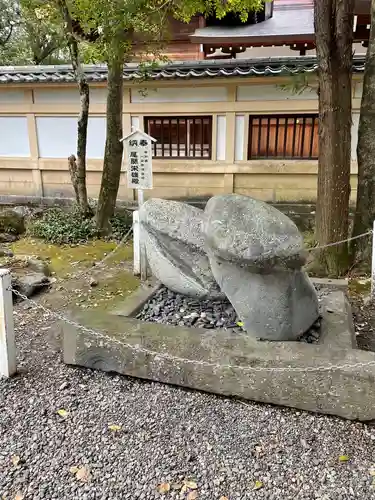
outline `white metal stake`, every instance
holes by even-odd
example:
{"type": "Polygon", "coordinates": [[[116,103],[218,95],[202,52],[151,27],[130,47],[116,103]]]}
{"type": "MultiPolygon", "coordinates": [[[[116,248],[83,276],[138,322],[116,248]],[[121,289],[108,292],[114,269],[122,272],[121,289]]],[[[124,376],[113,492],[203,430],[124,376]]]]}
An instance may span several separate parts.
{"type": "MultiPolygon", "coordinates": [[[[139,240],[140,270],[141,280],[143,281],[147,280],[147,260],[145,248],[144,243],[142,240],[142,235],[141,226],[139,222],[139,230],[138,234],[139,236],[139,240]]],[[[144,193],[142,189],[138,189],[138,205],[139,209],[140,209],[144,202],[144,193]]]]}
{"type": "Polygon", "coordinates": [[[371,301],[375,301],[375,219],[373,222],[372,247],[372,265],[371,284],[371,301]]]}
{"type": "Polygon", "coordinates": [[[16,354],[13,317],[13,306],[11,286],[11,275],[9,270],[5,269],[0,269],[0,375],[7,377],[13,376],[16,372],[16,354]]]}

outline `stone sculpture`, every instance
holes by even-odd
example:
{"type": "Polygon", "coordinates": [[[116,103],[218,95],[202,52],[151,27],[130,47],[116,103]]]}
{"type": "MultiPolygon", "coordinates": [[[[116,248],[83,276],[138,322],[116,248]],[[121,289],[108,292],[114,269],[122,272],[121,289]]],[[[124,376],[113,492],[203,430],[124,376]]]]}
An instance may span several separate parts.
{"type": "Polygon", "coordinates": [[[184,203],[155,199],[147,201],[142,207],[140,213],[141,226],[146,244],[146,252],[153,274],[166,286],[176,292],[199,298],[214,298],[227,297],[243,322],[245,331],[258,339],[277,340],[295,340],[311,327],[319,316],[317,294],[307,275],[302,269],[305,260],[302,237],[294,223],[285,215],[270,205],[242,195],[219,195],[210,199],[204,212],[184,203]]]}
{"type": "Polygon", "coordinates": [[[211,298],[216,299],[224,297],[213,276],[207,255],[204,249],[205,239],[202,231],[204,214],[202,210],[183,203],[154,198],[147,201],[141,207],[139,214],[141,224],[142,238],[145,243],[148,262],[154,276],[170,289],[178,293],[201,299],[211,298]]]}
{"type": "Polygon", "coordinates": [[[204,231],[206,238],[206,247],[212,271],[221,289],[229,299],[242,321],[247,332],[258,338],[272,340],[295,340],[311,327],[319,316],[317,294],[307,275],[301,268],[305,261],[303,249],[303,239],[296,226],[287,216],[270,205],[242,195],[219,195],[210,199],[206,205],[204,231]]]}

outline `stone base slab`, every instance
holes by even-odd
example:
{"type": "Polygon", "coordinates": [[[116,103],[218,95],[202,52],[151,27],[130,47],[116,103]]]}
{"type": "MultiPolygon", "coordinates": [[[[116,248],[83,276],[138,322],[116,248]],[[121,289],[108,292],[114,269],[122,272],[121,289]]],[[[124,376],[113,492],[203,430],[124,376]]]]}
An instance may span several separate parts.
{"type": "Polygon", "coordinates": [[[299,342],[278,342],[256,341],[243,334],[237,335],[225,330],[204,330],[142,322],[137,319],[94,311],[83,311],[72,313],[72,319],[88,328],[104,333],[102,337],[63,322],[64,361],[68,364],[98,369],[214,393],[338,416],[349,419],[368,421],[375,419],[375,353],[355,350],[355,337],[352,325],[350,306],[342,291],[334,291],[323,298],[323,310],[321,343],[316,345],[299,342]],[[329,369],[333,364],[336,368],[329,369]]]}

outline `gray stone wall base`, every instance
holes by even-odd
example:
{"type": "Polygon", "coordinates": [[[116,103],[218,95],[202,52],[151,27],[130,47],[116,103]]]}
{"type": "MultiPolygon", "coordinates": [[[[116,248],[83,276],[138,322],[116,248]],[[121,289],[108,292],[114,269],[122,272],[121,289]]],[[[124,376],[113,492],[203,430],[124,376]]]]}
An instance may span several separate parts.
{"type": "Polygon", "coordinates": [[[133,318],[90,311],[72,313],[72,319],[88,328],[104,333],[104,338],[66,323],[62,324],[64,360],[68,364],[115,372],[122,374],[219,394],[328,414],[364,421],[375,420],[375,354],[354,349],[355,338],[352,327],[350,307],[342,292],[333,292],[323,299],[322,344],[314,345],[297,342],[263,342],[254,340],[245,335],[235,335],[225,330],[212,331],[142,322],[133,318]],[[162,355],[145,353],[143,348],[162,355]],[[330,369],[333,364],[338,367],[330,369]]]}

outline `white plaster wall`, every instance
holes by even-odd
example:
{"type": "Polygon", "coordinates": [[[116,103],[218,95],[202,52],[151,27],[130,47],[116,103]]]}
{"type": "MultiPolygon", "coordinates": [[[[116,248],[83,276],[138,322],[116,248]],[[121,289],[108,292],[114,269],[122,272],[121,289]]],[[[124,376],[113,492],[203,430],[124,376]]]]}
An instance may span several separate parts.
{"type": "Polygon", "coordinates": [[[30,157],[30,151],[27,120],[26,116],[0,116],[0,156],[5,157],[30,157]]]}
{"type": "Polygon", "coordinates": [[[352,119],[351,140],[351,157],[353,161],[357,161],[357,154],[356,152],[358,140],[359,115],[359,113],[353,113],[352,115],[352,119]]]}
{"type": "MultiPolygon", "coordinates": [[[[37,104],[54,104],[75,103],[79,103],[79,95],[78,88],[55,88],[57,89],[52,88],[50,89],[46,88],[40,89],[36,88],[34,91],[34,102],[37,104]]],[[[105,88],[90,88],[90,103],[97,104],[102,104],[106,102],[106,96],[107,92],[105,88]]]]}
{"type": "Polygon", "coordinates": [[[354,97],[355,98],[361,99],[362,97],[363,87],[363,83],[356,82],[355,84],[354,97]]]}
{"type": "Polygon", "coordinates": [[[317,100],[318,97],[315,91],[308,89],[299,94],[295,94],[291,91],[283,90],[275,85],[241,85],[237,87],[237,101],[248,101],[287,100],[307,100],[305,99],[317,100]]]}
{"type": "Polygon", "coordinates": [[[244,142],[245,132],[245,116],[243,115],[236,115],[235,120],[235,161],[239,161],[244,160],[243,155],[244,142]]]}
{"type": "Polygon", "coordinates": [[[224,161],[226,158],[226,115],[217,115],[217,130],[216,153],[216,159],[224,161]]]}
{"type": "Polygon", "coordinates": [[[2,103],[7,104],[24,102],[25,98],[25,96],[24,91],[20,90],[6,89],[0,89],[0,103],[2,103]]]}
{"type": "MultiPolygon", "coordinates": [[[[36,117],[36,123],[39,151],[39,156],[43,158],[64,158],[76,153],[77,129],[77,118],[73,117],[57,116],[45,116],[41,117],[36,117]]],[[[88,127],[87,158],[103,158],[106,133],[106,121],[104,117],[89,117],[88,127]]]]}
{"type": "Polygon", "coordinates": [[[147,95],[143,96],[137,89],[131,89],[131,102],[138,103],[178,102],[212,102],[227,101],[227,89],[224,87],[195,87],[191,87],[169,88],[148,89],[147,95]]]}
{"type": "Polygon", "coordinates": [[[107,99],[107,89],[105,88],[90,88],[90,101],[94,104],[105,104],[107,99]]]}
{"type": "Polygon", "coordinates": [[[131,116],[131,124],[132,130],[137,129],[141,130],[140,129],[140,117],[138,116],[131,116]]]}

